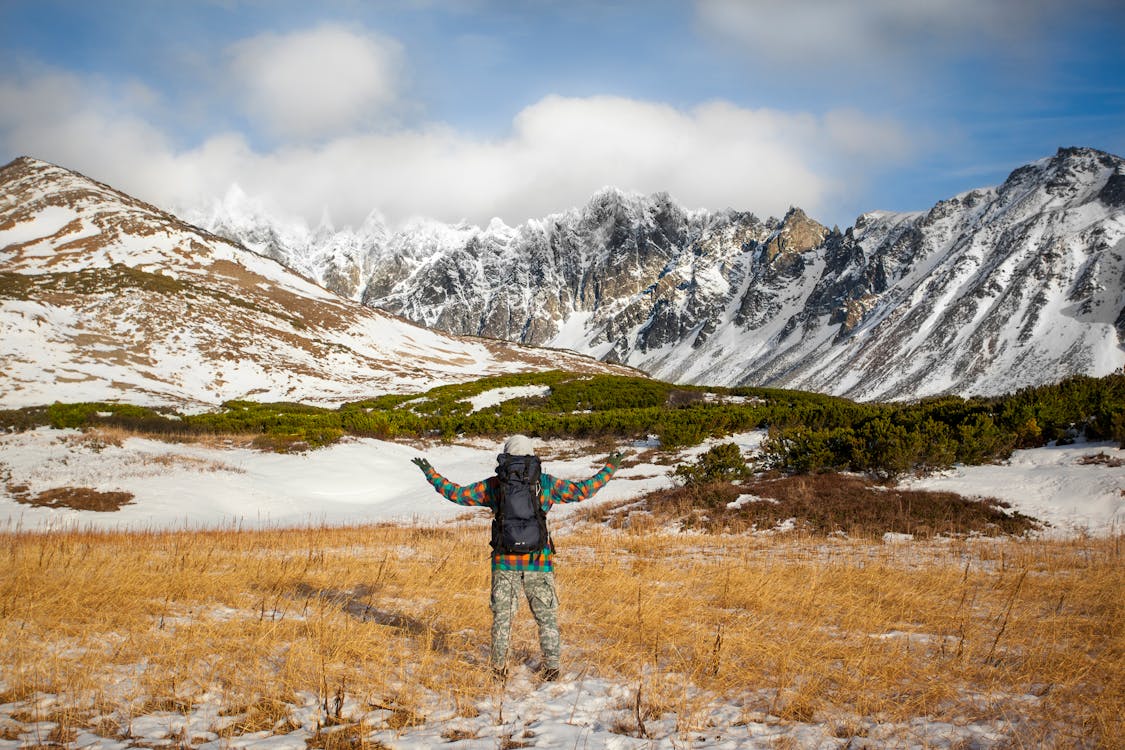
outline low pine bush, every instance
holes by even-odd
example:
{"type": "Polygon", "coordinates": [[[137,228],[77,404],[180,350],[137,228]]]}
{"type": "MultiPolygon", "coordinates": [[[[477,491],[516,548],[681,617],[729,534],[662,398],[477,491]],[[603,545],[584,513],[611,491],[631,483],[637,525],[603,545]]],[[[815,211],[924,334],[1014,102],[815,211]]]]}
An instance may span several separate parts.
{"type": "Polygon", "coordinates": [[[259,444],[317,447],[329,444],[345,434],[386,439],[427,437],[499,436],[522,433],[543,438],[645,439],[655,434],[667,450],[754,429],[771,429],[763,448],[765,465],[786,473],[861,472],[889,478],[947,467],[955,463],[978,464],[1005,458],[1014,450],[1083,436],[1095,440],[1114,440],[1125,447],[1125,375],[1074,379],[993,399],[934,398],[906,404],[858,403],[827,395],[757,388],[693,388],[639,378],[552,371],[501,376],[433,389],[427,393],[386,395],[330,409],[303,404],[230,401],[214,412],[190,415],[126,404],[78,403],[0,411],[0,428],[11,431],[47,425],[62,429],[109,425],[155,435],[254,434],[264,436],[291,436],[291,440],[263,437],[259,444]],[[513,399],[474,411],[470,399],[490,389],[530,385],[546,386],[548,395],[513,399]]]}
{"type": "Polygon", "coordinates": [[[749,476],[751,472],[738,446],[733,443],[726,443],[712,447],[691,464],[680,464],[672,473],[686,485],[698,485],[716,482],[740,480],[749,476]]]}

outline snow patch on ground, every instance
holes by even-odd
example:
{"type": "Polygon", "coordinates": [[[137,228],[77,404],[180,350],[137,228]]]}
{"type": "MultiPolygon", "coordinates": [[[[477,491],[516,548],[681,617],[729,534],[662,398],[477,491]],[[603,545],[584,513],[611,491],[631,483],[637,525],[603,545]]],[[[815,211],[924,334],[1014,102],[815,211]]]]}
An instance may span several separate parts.
{"type": "Polygon", "coordinates": [[[78,213],[70,208],[59,206],[46,206],[38,211],[29,221],[20,222],[0,231],[0,248],[26,243],[34,240],[50,237],[57,233],[70,223],[79,217],[78,213]]]}
{"type": "MultiPolygon", "coordinates": [[[[957,724],[920,717],[908,723],[877,723],[844,716],[819,723],[789,721],[745,706],[768,703],[770,691],[751,691],[740,701],[725,700],[684,689],[697,708],[683,712],[667,711],[643,721],[644,737],[639,736],[633,706],[637,686],[571,673],[558,683],[541,683],[522,667],[493,695],[476,703],[476,716],[464,716],[450,708],[443,708],[435,695],[424,723],[395,729],[388,727],[392,707],[372,707],[349,698],[340,706],[343,719],[365,725],[365,740],[398,750],[526,748],[584,748],[588,750],[676,750],[689,747],[704,750],[748,750],[754,748],[846,748],[859,736],[865,748],[983,748],[1006,747],[1011,732],[1020,719],[974,721],[957,724]],[[840,727],[850,726],[860,734],[841,736],[840,727]]],[[[326,729],[322,700],[310,691],[298,691],[288,708],[293,730],[275,736],[269,730],[233,736],[219,735],[242,718],[224,713],[219,689],[197,701],[185,715],[161,710],[130,718],[128,738],[111,739],[82,728],[68,747],[120,750],[131,747],[192,747],[202,750],[252,749],[257,750],[307,750],[307,742],[326,729]]],[[[11,720],[18,704],[0,705],[0,721],[23,730],[0,741],[0,750],[42,745],[58,724],[47,720],[28,724],[11,720]]],[[[52,708],[63,703],[58,696],[39,694],[36,712],[49,717],[52,708]]],[[[1026,701],[1032,705],[1040,699],[1028,694],[1026,701]]]]}
{"type": "Polygon", "coordinates": [[[753,494],[743,494],[734,500],[728,503],[726,507],[733,509],[737,509],[751,503],[756,503],[763,502],[775,504],[779,504],[778,500],[768,498],[764,498],[753,494]]]}
{"type": "Polygon", "coordinates": [[[511,399],[545,396],[550,392],[550,387],[541,385],[530,385],[526,386],[519,386],[498,388],[485,391],[469,399],[473,412],[502,403],[511,399]]]}
{"type": "Polygon", "coordinates": [[[1125,451],[1110,443],[1079,443],[1066,446],[1053,446],[1015,451],[1009,460],[1002,464],[975,466],[959,466],[938,475],[905,481],[904,486],[914,489],[948,491],[971,497],[975,496],[994,497],[1010,503],[1014,509],[1052,524],[1049,534],[1068,535],[1079,533],[1102,534],[1120,532],[1125,526],[1125,451]],[[1084,458],[1104,452],[1110,463],[1117,461],[1119,466],[1081,462],[1084,458]]]}
{"type": "MultiPolygon", "coordinates": [[[[248,448],[176,444],[138,437],[126,438],[118,447],[77,431],[44,429],[0,436],[0,524],[29,529],[68,527],[153,529],[230,527],[257,528],[319,524],[339,525],[388,521],[446,521],[463,515],[466,509],[440,498],[409,459],[424,454],[440,472],[456,483],[469,484],[494,474],[499,445],[441,445],[421,450],[404,444],[368,439],[348,439],[321,450],[297,454],[267,453],[248,448]],[[106,513],[58,508],[37,508],[16,502],[11,488],[23,485],[31,495],[62,486],[132,493],[135,501],[116,512],[106,513]]],[[[641,466],[621,470],[594,500],[603,502],[636,497],[656,488],[670,486],[669,467],[641,466]]],[[[600,455],[550,461],[545,468],[553,475],[573,479],[586,479],[601,469],[600,455]]],[[[574,511],[575,506],[559,505],[551,515],[562,518],[574,511]]]]}

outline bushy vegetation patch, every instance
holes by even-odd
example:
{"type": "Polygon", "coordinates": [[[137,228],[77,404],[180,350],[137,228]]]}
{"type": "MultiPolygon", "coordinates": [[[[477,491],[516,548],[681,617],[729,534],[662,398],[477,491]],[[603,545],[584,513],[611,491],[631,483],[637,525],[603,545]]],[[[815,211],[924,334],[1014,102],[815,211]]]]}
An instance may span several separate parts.
{"type": "Polygon", "coordinates": [[[1113,440],[1125,448],[1125,376],[1113,375],[1101,378],[1072,377],[1057,384],[1022,390],[1014,394],[990,399],[946,397],[905,404],[857,404],[842,413],[835,407],[819,414],[804,407],[789,410],[790,422],[770,421],[771,433],[763,448],[771,467],[795,474],[843,470],[873,473],[889,477],[947,467],[954,463],[979,464],[1008,457],[1013,449],[1070,443],[1080,436],[1090,440],[1113,440]]]}
{"type": "Polygon", "coordinates": [[[740,432],[768,428],[771,434],[762,447],[764,467],[795,474],[841,471],[868,473],[887,478],[948,467],[955,463],[978,464],[1008,457],[1013,449],[1072,441],[1081,435],[1091,440],[1114,440],[1125,447],[1125,376],[1079,377],[993,399],[945,397],[910,403],[858,403],[833,396],[765,388],[705,388],[678,386],[642,378],[551,371],[500,376],[436,388],[424,394],[390,395],[346,404],[334,409],[291,403],[227,402],[216,412],[189,415],[123,404],[65,404],[0,412],[0,428],[20,430],[43,424],[59,427],[116,426],[152,434],[261,434],[263,446],[284,446],[287,450],[321,447],[349,434],[382,439],[471,436],[501,437],[518,432],[542,438],[641,440],[657,435],[663,449],[675,449],[740,432]],[[490,390],[531,385],[546,386],[547,395],[525,396],[475,410],[471,399],[490,390]]]}
{"type": "Polygon", "coordinates": [[[841,533],[856,538],[878,538],[887,533],[909,534],[916,537],[981,535],[985,536],[1022,535],[1043,527],[1036,519],[1011,510],[1008,504],[992,498],[969,499],[953,493],[908,490],[874,483],[866,477],[842,474],[814,474],[755,480],[737,485],[726,482],[697,483],[653,493],[640,502],[601,511],[601,519],[616,527],[674,526],[711,533],[738,533],[784,529],[821,536],[841,533]]]}
{"type": "Polygon", "coordinates": [[[7,432],[15,432],[24,431],[49,424],[46,415],[48,407],[30,407],[22,409],[0,409],[0,430],[7,432]]]}
{"type": "Polygon", "coordinates": [[[170,410],[160,410],[127,404],[96,402],[69,404],[56,403],[41,411],[36,409],[33,413],[41,413],[47,424],[56,429],[81,429],[95,424],[130,428],[142,432],[162,433],[178,427],[181,418],[170,410]]]}
{"type": "Polygon", "coordinates": [[[187,283],[162,274],[149,272],[120,264],[115,264],[107,268],[92,268],[75,271],[34,274],[24,274],[8,272],[0,273],[0,297],[14,299],[31,299],[35,295],[50,293],[97,294],[117,293],[130,289],[140,289],[166,294],[181,293],[189,288],[187,283]]]}
{"type": "Polygon", "coordinates": [[[724,443],[711,448],[692,464],[682,464],[676,467],[673,474],[687,485],[696,485],[716,482],[740,480],[750,476],[751,471],[744,458],[739,447],[733,443],[724,443]]]}
{"type": "Polygon", "coordinates": [[[297,453],[327,446],[338,441],[344,434],[342,430],[335,428],[325,428],[320,430],[309,429],[294,433],[288,433],[281,431],[270,431],[256,437],[251,443],[252,447],[262,450],[277,453],[297,453]]]}

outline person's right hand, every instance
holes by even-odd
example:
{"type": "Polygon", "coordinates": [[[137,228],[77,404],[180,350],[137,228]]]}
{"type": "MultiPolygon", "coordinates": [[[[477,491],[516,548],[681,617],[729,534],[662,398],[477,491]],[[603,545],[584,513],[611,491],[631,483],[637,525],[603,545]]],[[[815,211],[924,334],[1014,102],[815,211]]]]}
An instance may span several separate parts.
{"type": "Polygon", "coordinates": [[[428,460],[421,457],[417,457],[411,460],[416,466],[424,472],[429,471],[432,467],[428,460]]]}

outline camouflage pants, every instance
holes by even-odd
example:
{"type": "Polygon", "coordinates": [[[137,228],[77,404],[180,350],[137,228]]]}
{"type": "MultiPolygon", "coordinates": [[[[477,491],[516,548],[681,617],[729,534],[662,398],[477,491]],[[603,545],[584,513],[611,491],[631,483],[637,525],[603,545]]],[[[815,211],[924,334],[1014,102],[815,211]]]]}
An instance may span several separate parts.
{"type": "Polygon", "coordinates": [[[557,616],[558,601],[555,589],[553,572],[494,570],[492,572],[491,597],[491,608],[493,615],[491,634],[491,664],[502,668],[507,658],[512,621],[518,606],[520,590],[524,593],[537,624],[544,668],[559,668],[560,640],[557,616]]]}

